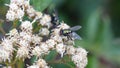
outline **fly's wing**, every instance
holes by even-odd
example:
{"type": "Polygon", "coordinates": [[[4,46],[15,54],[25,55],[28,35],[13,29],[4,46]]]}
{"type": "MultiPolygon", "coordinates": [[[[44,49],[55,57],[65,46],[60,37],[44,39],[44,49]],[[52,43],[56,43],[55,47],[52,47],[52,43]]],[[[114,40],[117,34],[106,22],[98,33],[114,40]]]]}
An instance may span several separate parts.
{"type": "Polygon", "coordinates": [[[82,40],[82,39],[77,33],[73,32],[72,33],[72,37],[76,40],[82,40]]]}
{"type": "Polygon", "coordinates": [[[76,31],[80,29],[82,27],[78,25],[77,26],[71,27],[70,30],[72,31],[76,31]]]}

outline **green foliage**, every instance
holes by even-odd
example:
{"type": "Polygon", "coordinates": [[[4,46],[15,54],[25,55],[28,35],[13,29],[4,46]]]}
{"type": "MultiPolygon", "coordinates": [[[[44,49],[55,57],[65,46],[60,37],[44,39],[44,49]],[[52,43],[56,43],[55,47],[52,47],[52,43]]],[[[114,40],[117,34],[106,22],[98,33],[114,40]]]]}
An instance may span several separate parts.
{"type": "MultiPolygon", "coordinates": [[[[120,43],[117,43],[120,42],[118,37],[117,41],[115,39],[114,34],[116,34],[112,32],[114,32],[112,27],[113,27],[118,28],[118,29],[116,29],[117,33],[116,35],[118,35],[120,31],[118,30],[120,28],[116,24],[117,22],[115,21],[116,19],[112,17],[112,20],[110,17],[111,14],[108,14],[106,10],[107,9],[103,7],[107,6],[102,4],[107,2],[100,0],[102,1],[93,0],[95,1],[89,1],[83,0],[85,1],[81,0],[79,1],[75,0],[74,2],[76,1],[77,3],[74,4],[75,5],[77,6],[73,6],[72,7],[71,9],[67,9],[70,7],[67,5],[73,5],[73,1],[72,3],[69,2],[64,4],[68,4],[63,6],[61,7],[63,8],[67,6],[68,7],[65,9],[60,9],[62,10],[62,14],[61,14],[63,18],[63,19],[67,20],[67,23],[71,25],[75,25],[77,20],[74,17],[74,15],[76,15],[76,13],[72,13],[75,14],[72,16],[70,15],[73,15],[68,13],[71,13],[72,9],[73,8],[75,8],[77,9],[73,11],[75,12],[76,11],[80,11],[78,12],[83,14],[77,17],[80,17],[78,21],[81,23],[78,23],[83,25],[82,32],[80,30],[79,33],[82,34],[83,40],[79,41],[80,40],[76,40],[76,46],[81,46],[87,49],[90,55],[91,54],[93,55],[88,56],[89,62],[88,61],[88,66],[87,68],[107,68],[107,64],[102,63],[99,58],[102,57],[103,57],[108,61],[111,63],[115,63],[120,64],[120,58],[118,58],[120,54],[119,55],[120,49],[119,51],[120,46],[119,48],[120,43]],[[106,65],[106,66],[98,66],[99,65],[104,65],[102,64],[106,65]],[[72,21],[71,21],[70,17],[72,17],[72,21]],[[66,16],[70,18],[65,18],[63,17],[67,17],[66,16]],[[79,8],[78,5],[80,6],[79,8]],[[68,11],[70,12],[65,12],[68,11]],[[78,3],[80,4],[76,4],[78,3]],[[73,20],[75,19],[75,21],[73,20]],[[115,25],[117,26],[115,27],[115,25]],[[80,19],[81,18],[83,19],[80,19]]],[[[111,12],[113,13],[112,16],[117,13],[115,13],[111,12]]],[[[118,1],[114,1],[115,4],[118,1]]],[[[110,9],[110,10],[115,12],[114,10],[110,9]]],[[[116,6],[118,7],[118,2],[116,6]]],[[[119,10],[119,9],[114,8],[114,9],[119,10]]],[[[120,12],[115,11],[118,13],[120,13],[120,12]]],[[[115,66],[113,65],[115,64],[111,65],[111,66],[115,66]]],[[[120,23],[120,20],[116,20],[119,21],[120,23]]],[[[120,5],[120,2],[119,3],[120,5]]],[[[120,35],[119,36],[120,38],[120,35]]]]}
{"type": "Polygon", "coordinates": [[[88,62],[87,68],[98,68],[99,67],[98,63],[99,64],[98,58],[95,56],[89,56],[88,61],[92,61],[90,62],[88,62]],[[91,62],[92,62],[92,63],[91,64],[91,62]]]}
{"type": "MultiPolygon", "coordinates": [[[[77,44],[74,46],[79,46],[83,47],[87,49],[90,55],[88,57],[88,64],[87,68],[106,68],[98,65],[102,65],[102,64],[99,59],[100,57],[104,57],[105,59],[110,61],[110,63],[117,63],[119,67],[120,63],[120,40],[120,32],[119,27],[120,23],[120,2],[119,0],[115,0],[111,2],[109,1],[110,2],[109,7],[105,8],[107,4],[107,0],[73,0],[69,0],[63,1],[60,3],[57,3],[61,0],[31,0],[31,3],[35,9],[39,11],[44,11],[47,7],[48,9],[50,5],[54,3],[57,7],[57,4],[59,4],[60,6],[59,6],[58,10],[60,19],[62,19],[67,23],[72,26],[77,25],[82,25],[83,28],[77,33],[80,34],[82,35],[80,36],[84,39],[82,40],[76,40],[75,44],[77,44]],[[111,10],[109,11],[109,13],[107,9],[111,10]],[[115,39],[118,38],[117,40],[115,39]]],[[[4,19],[5,21],[5,17],[3,17],[7,11],[7,7],[4,7],[4,4],[10,2],[7,0],[0,0],[0,19],[4,19]]],[[[67,64],[61,63],[56,64],[52,64],[50,65],[54,67],[52,68],[73,68],[75,67],[73,63],[69,62],[67,64]],[[70,64],[73,67],[69,67],[70,64]]],[[[54,58],[56,53],[57,52],[53,51],[46,57],[47,62],[48,61],[54,60],[54,58]]],[[[36,58],[37,57],[33,57],[32,61],[33,63],[36,58]]],[[[33,26],[37,26],[35,23],[33,26]]],[[[37,29],[36,30],[37,32],[37,29]]]]}
{"type": "Polygon", "coordinates": [[[45,9],[51,4],[52,0],[31,0],[31,2],[34,8],[39,11],[43,11],[45,9]]]}

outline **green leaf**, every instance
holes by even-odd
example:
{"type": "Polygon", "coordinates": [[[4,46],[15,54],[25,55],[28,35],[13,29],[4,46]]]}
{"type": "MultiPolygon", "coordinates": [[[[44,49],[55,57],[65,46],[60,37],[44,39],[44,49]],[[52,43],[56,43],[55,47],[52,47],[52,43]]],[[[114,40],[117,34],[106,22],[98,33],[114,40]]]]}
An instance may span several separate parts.
{"type": "Polygon", "coordinates": [[[54,68],[70,68],[70,67],[64,64],[52,64],[51,66],[54,68]]]}
{"type": "Polygon", "coordinates": [[[55,50],[51,51],[45,58],[46,61],[49,61],[54,59],[56,55],[57,54],[55,50]]]}
{"type": "Polygon", "coordinates": [[[99,61],[97,57],[89,55],[88,62],[89,60],[87,67],[85,68],[99,68],[99,61]]]}
{"type": "Polygon", "coordinates": [[[86,26],[87,26],[86,31],[87,29],[87,39],[90,41],[94,41],[95,39],[98,28],[100,19],[101,12],[99,8],[98,10],[97,10],[92,13],[91,14],[88,19],[86,26]]]}
{"type": "Polygon", "coordinates": [[[37,62],[37,57],[36,56],[32,56],[34,57],[31,57],[30,62],[30,64],[33,64],[36,60],[37,62]]]}
{"type": "Polygon", "coordinates": [[[31,2],[34,8],[39,11],[43,11],[45,9],[51,4],[53,0],[31,0],[31,2]]]}
{"type": "Polygon", "coordinates": [[[10,0],[0,0],[0,6],[5,6],[5,4],[9,4],[10,2],[10,0]]]}

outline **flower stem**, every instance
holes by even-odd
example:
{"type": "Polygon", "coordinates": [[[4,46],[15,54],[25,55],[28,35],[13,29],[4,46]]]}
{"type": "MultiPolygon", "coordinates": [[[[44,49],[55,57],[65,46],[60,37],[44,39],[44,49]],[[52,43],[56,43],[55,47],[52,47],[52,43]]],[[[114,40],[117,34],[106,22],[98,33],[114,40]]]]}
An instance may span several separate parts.
{"type": "Polygon", "coordinates": [[[24,68],[24,64],[23,60],[18,60],[17,64],[16,62],[17,68],[24,68]]]}
{"type": "Polygon", "coordinates": [[[5,35],[6,33],[2,26],[2,22],[0,22],[0,32],[4,33],[2,34],[5,35]]]}
{"type": "Polygon", "coordinates": [[[53,61],[47,61],[47,63],[52,64],[61,64],[61,63],[66,65],[70,67],[70,68],[74,68],[74,66],[73,66],[66,62],[68,61],[64,60],[61,59],[56,61],[55,60],[53,61]]]}
{"type": "Polygon", "coordinates": [[[17,26],[18,19],[17,21],[16,19],[13,23],[12,28],[16,28],[17,26]]]}

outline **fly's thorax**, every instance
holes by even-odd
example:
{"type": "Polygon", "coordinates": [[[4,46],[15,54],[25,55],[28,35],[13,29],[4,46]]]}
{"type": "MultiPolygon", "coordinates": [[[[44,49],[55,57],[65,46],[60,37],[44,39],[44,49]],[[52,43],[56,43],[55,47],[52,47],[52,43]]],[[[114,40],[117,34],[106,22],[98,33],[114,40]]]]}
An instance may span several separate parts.
{"type": "Polygon", "coordinates": [[[60,35],[61,35],[67,36],[71,33],[73,32],[69,29],[63,29],[65,30],[61,29],[60,31],[60,35]]]}

